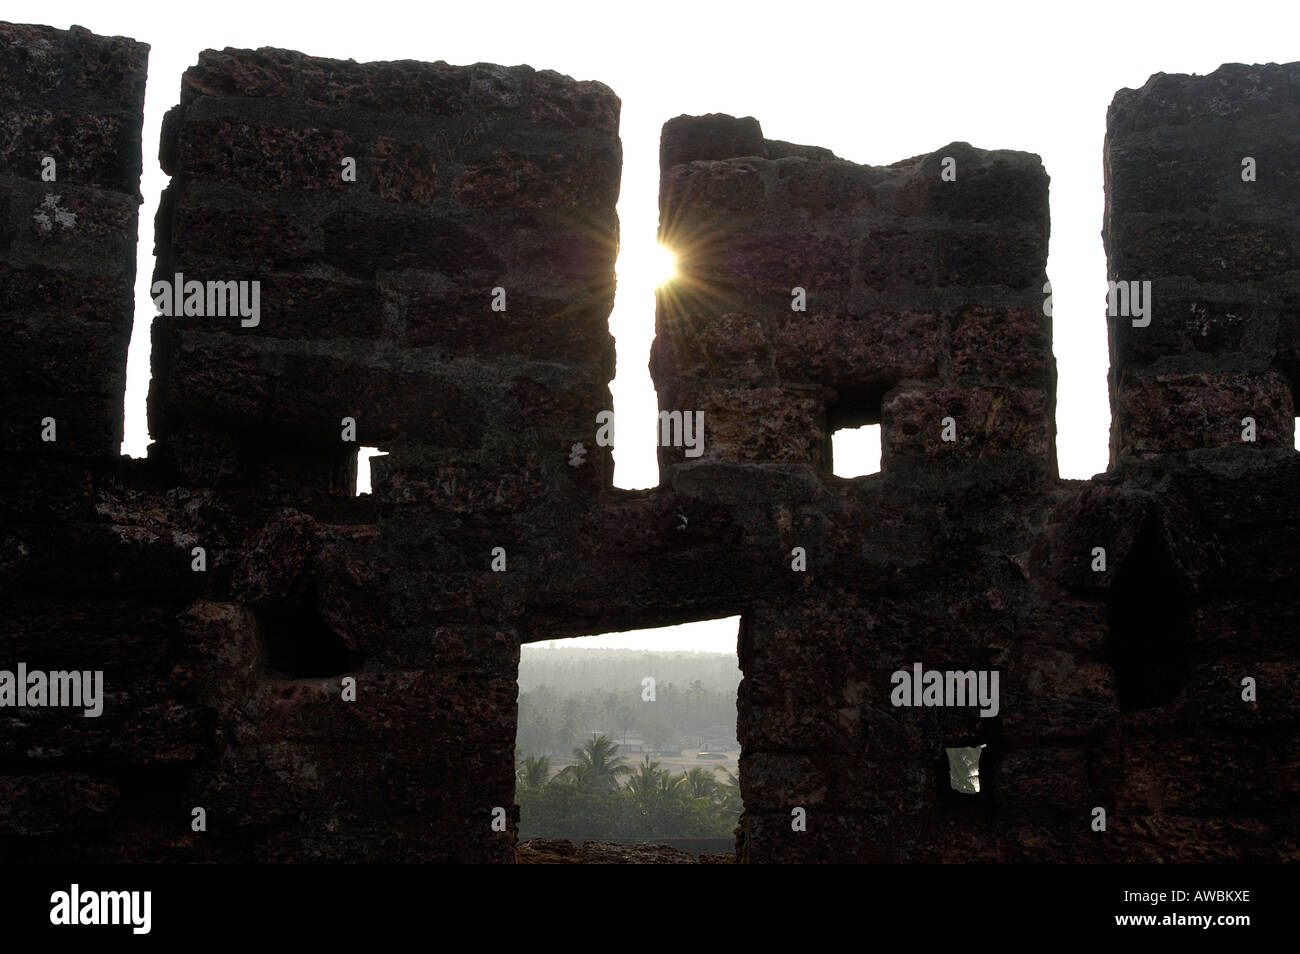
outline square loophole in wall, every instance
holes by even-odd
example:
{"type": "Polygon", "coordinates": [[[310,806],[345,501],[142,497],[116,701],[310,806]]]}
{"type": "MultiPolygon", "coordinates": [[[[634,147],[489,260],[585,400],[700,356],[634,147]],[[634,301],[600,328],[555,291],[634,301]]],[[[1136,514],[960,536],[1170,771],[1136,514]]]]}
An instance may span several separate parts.
{"type": "Polygon", "coordinates": [[[843,428],[832,433],[832,474],[844,478],[852,478],[879,473],[881,454],[881,429],[879,423],[853,428],[843,428]]]}
{"type": "Polygon", "coordinates": [[[370,460],[374,457],[387,455],[380,448],[363,446],[358,449],[356,473],[356,487],[355,496],[372,493],[370,460]]]}
{"type": "Polygon", "coordinates": [[[996,818],[997,782],[1001,729],[998,718],[982,718],[976,730],[955,733],[956,737],[949,737],[935,759],[936,808],[940,814],[964,822],[983,824],[992,822],[996,818]]]}
{"type": "Polygon", "coordinates": [[[980,793],[980,761],[985,745],[965,747],[946,747],[949,771],[949,783],[951,790],[959,793],[975,795],[980,793]]]}
{"type": "Polygon", "coordinates": [[[853,388],[839,390],[834,401],[827,406],[827,430],[830,435],[826,450],[826,466],[831,473],[841,478],[853,478],[878,473],[881,469],[881,392],[874,390],[853,388]]]}

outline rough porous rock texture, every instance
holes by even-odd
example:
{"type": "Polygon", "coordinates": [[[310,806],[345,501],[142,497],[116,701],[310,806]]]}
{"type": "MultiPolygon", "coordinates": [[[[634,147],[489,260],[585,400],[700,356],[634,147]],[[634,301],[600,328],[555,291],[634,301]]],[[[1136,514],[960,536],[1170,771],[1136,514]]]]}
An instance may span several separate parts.
{"type": "Polygon", "coordinates": [[[30,449],[32,433],[39,437],[42,417],[54,417],[57,443],[43,450],[60,463],[115,455],[121,442],[126,356],[132,325],[137,217],[140,197],[142,110],[149,45],[119,37],[99,37],[78,26],[67,32],[43,27],[0,24],[0,279],[0,315],[7,331],[6,359],[0,366],[0,450],[7,462],[30,449]]]}
{"type": "Polygon", "coordinates": [[[634,845],[603,842],[586,842],[580,847],[565,839],[531,839],[518,844],[515,861],[520,864],[703,864],[732,863],[735,859],[729,855],[696,855],[665,845],[638,844],[634,845]]]}
{"type": "Polygon", "coordinates": [[[661,291],[651,366],[663,410],[704,414],[703,453],[665,441],[657,489],[614,490],[610,448],[596,442],[597,415],[610,407],[620,100],[606,87],[524,67],[335,61],[274,49],[204,52],[165,123],[159,156],[172,178],[157,219],[155,281],[259,282],[258,317],[186,313],[155,318],[148,460],[120,458],[122,379],[130,324],[145,46],[70,30],[0,24],[0,306],[10,327],[1,359],[7,452],[0,463],[0,670],[104,670],[104,711],[0,706],[0,857],[7,861],[695,861],[675,849],[516,842],[513,765],[520,643],[740,614],[741,861],[1283,860],[1297,856],[1296,532],[1300,465],[1290,433],[1300,345],[1295,222],[1300,221],[1296,67],[1227,67],[1210,77],[1161,77],[1115,98],[1107,143],[1107,238],[1112,278],[1153,281],[1154,318],[1142,329],[1112,317],[1114,460],[1094,481],[1056,479],[1051,320],[1044,315],[1049,180],[1036,156],[956,144],[885,168],[855,165],[819,148],[766,140],[756,119],[678,117],[663,128],[661,234],[679,253],[681,276],[661,291]],[[891,705],[893,672],[996,669],[999,711],[891,705]],[[868,422],[882,425],[882,473],[850,480],[832,475],[831,432],[868,422]],[[952,791],[945,748],[983,745],[978,796],[952,791]],[[354,497],[357,446],[378,446],[370,495],[354,497]],[[1258,158],[1258,181],[1241,181],[1242,156],[1258,158]],[[1239,440],[1246,415],[1257,419],[1257,440],[1239,440]],[[41,179],[43,156],[57,159],[57,180],[41,179]]]}

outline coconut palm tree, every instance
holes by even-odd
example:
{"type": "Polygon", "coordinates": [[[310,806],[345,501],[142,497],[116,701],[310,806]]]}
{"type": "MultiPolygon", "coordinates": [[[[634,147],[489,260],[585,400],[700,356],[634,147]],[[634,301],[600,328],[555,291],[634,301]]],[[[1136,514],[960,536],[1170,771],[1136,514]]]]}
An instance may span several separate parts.
{"type": "Polygon", "coordinates": [[[598,735],[582,747],[573,749],[574,763],[564,768],[558,775],[580,786],[610,790],[617,788],[619,777],[631,773],[631,769],[624,764],[624,758],[615,755],[618,746],[604,735],[598,735]]]}
{"type": "Polygon", "coordinates": [[[644,802],[651,802],[659,798],[675,794],[681,781],[659,767],[659,763],[652,761],[648,754],[628,780],[626,787],[635,797],[644,802]]]}
{"type": "Polygon", "coordinates": [[[712,771],[703,767],[697,767],[685,772],[680,780],[687,794],[693,799],[698,798],[711,799],[719,792],[719,784],[712,771]]]}
{"type": "Polygon", "coordinates": [[[547,782],[550,776],[550,760],[546,757],[537,757],[529,756],[517,765],[516,777],[518,784],[522,791],[533,792],[542,788],[547,782]]]}
{"type": "Polygon", "coordinates": [[[717,781],[716,793],[719,804],[723,810],[738,816],[743,809],[743,801],[740,790],[740,783],[738,777],[728,769],[722,769],[723,779],[717,781]]]}

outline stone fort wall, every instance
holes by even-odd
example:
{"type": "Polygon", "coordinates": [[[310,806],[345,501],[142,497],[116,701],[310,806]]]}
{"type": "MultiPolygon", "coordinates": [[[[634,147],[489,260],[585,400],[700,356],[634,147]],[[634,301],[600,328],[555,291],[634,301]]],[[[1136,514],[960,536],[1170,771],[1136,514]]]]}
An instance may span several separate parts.
{"type": "Polygon", "coordinates": [[[955,144],[884,168],[855,165],[819,148],[766,140],[755,119],[680,116],[663,127],[660,237],[679,253],[680,277],[660,292],[651,367],[662,410],[703,416],[702,447],[661,446],[658,488],[617,490],[597,417],[610,408],[620,100],[607,87],[525,67],[334,61],[278,50],[204,52],[164,124],[159,158],[171,177],[157,220],[150,458],[119,457],[126,350],[132,321],[146,44],[82,31],[0,23],[0,309],[7,328],[0,365],[0,670],[102,672],[101,710],[7,702],[0,673],[0,857],[12,861],[513,861],[516,837],[513,766],[519,648],[523,642],[740,615],[741,861],[1280,861],[1296,857],[1300,794],[1296,649],[1300,455],[1293,449],[1300,320],[1300,65],[1226,66],[1207,77],[1161,75],[1116,96],[1107,120],[1105,237],[1115,305],[1110,324],[1111,467],[1089,482],[1056,476],[1047,175],[1036,155],[955,144]],[[916,668],[997,676],[996,706],[900,704],[900,685],[916,668]],[[849,480],[831,474],[831,431],[865,423],[882,425],[882,472],[849,480]],[[982,745],[978,795],[952,791],[946,749],[982,745]],[[380,446],[370,496],[353,496],[358,445],[380,446]]]}

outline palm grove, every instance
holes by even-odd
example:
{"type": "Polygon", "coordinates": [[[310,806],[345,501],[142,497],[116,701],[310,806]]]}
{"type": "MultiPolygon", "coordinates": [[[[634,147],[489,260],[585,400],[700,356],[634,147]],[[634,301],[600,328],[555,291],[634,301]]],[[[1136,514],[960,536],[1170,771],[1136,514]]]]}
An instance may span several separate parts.
{"type": "Polygon", "coordinates": [[[732,771],[703,766],[669,770],[650,753],[634,759],[618,754],[619,743],[634,740],[653,752],[705,746],[722,735],[734,742],[736,688],[740,676],[734,655],[636,652],[627,650],[526,649],[520,667],[516,800],[520,806],[520,836],[643,841],[659,838],[732,837],[742,805],[737,780],[732,771]],[[654,673],[655,689],[649,694],[644,687],[645,675],[654,673]]]}

